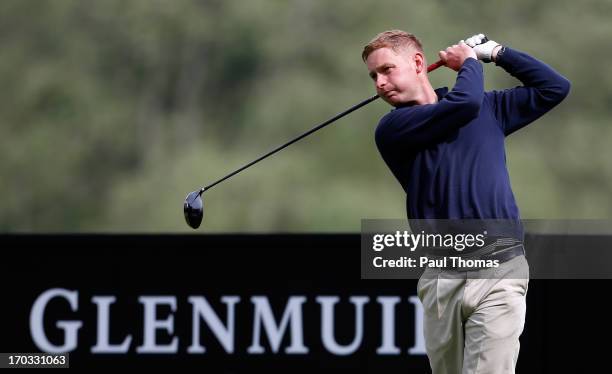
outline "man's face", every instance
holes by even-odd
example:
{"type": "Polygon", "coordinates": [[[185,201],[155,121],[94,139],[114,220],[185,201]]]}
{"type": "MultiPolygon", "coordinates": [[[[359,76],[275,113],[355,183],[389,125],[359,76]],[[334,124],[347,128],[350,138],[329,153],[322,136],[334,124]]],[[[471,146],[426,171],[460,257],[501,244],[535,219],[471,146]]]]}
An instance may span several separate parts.
{"type": "Polygon", "coordinates": [[[394,106],[398,106],[409,103],[414,100],[415,93],[419,83],[417,76],[416,67],[415,52],[410,49],[398,53],[389,48],[381,48],[372,52],[367,58],[366,63],[369,73],[375,84],[377,94],[388,103],[394,106]]]}

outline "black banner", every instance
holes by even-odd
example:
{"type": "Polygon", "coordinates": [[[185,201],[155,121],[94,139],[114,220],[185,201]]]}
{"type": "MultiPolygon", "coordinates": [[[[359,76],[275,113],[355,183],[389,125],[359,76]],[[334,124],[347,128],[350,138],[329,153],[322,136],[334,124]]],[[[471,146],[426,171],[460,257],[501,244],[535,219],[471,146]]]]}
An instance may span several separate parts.
{"type": "MultiPolygon", "coordinates": [[[[2,289],[0,352],[28,352],[69,353],[70,368],[153,368],[225,372],[287,371],[291,372],[334,371],[402,373],[426,373],[429,369],[422,338],[421,306],[415,293],[416,280],[361,280],[360,275],[360,235],[206,235],[200,236],[140,235],[7,235],[0,237],[4,256],[0,269],[2,289]]],[[[529,285],[526,328],[522,336],[517,373],[564,372],[568,361],[592,365],[595,360],[584,361],[579,351],[592,334],[611,325],[606,318],[584,314],[583,301],[607,291],[607,281],[556,281],[532,280],[529,285]]]]}

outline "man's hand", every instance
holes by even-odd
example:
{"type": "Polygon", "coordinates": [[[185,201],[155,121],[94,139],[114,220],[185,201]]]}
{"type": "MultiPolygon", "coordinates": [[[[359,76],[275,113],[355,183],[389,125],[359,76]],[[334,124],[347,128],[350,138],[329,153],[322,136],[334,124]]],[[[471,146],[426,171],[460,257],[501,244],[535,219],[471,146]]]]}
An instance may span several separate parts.
{"type": "Polygon", "coordinates": [[[455,71],[459,71],[465,60],[466,59],[471,57],[477,60],[477,55],[474,50],[462,41],[458,45],[454,45],[448,48],[444,51],[440,51],[439,54],[440,59],[444,62],[445,66],[455,71]]]}
{"type": "MultiPolygon", "coordinates": [[[[486,63],[493,61],[495,61],[496,53],[499,48],[501,48],[500,44],[494,41],[490,40],[483,34],[477,34],[464,41],[469,46],[473,48],[479,60],[480,60],[486,63]]],[[[464,42],[463,40],[460,42],[464,42]]]]}

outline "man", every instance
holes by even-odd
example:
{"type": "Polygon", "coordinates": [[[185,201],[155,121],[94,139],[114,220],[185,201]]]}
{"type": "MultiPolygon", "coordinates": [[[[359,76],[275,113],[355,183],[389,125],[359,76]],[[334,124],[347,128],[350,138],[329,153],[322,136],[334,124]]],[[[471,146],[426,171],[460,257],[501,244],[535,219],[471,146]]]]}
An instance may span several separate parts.
{"type": "Polygon", "coordinates": [[[470,269],[427,268],[419,280],[417,290],[425,311],[424,330],[428,357],[433,373],[514,373],[525,319],[528,269],[522,244],[523,233],[505,162],[504,138],[540,117],[564,99],[569,91],[570,83],[550,67],[526,54],[501,45],[479,34],[439,52],[440,58],[446,67],[458,72],[454,87],[449,92],[447,88],[433,89],[427,77],[427,64],[421,44],[414,35],[398,30],[382,32],[364,47],[362,56],[379,95],[395,108],[382,118],[376,130],[376,144],[384,160],[405,191],[407,214],[410,220],[445,219],[449,220],[470,219],[480,220],[499,219],[518,223],[509,225],[511,233],[486,248],[488,252],[478,252],[478,256],[499,261],[498,268],[470,269]],[[501,91],[484,92],[483,68],[480,62],[493,62],[521,81],[523,86],[501,91]]]}

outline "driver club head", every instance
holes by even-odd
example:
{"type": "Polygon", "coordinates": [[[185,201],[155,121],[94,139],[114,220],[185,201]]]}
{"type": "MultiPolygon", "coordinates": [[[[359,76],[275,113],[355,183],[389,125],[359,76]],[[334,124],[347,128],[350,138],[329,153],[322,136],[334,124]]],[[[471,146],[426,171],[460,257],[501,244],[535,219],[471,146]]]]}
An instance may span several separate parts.
{"type": "Polygon", "coordinates": [[[203,218],[203,201],[201,197],[201,190],[197,190],[188,194],[185,200],[184,205],[184,213],[185,219],[187,223],[191,228],[196,229],[200,226],[203,218]]]}

